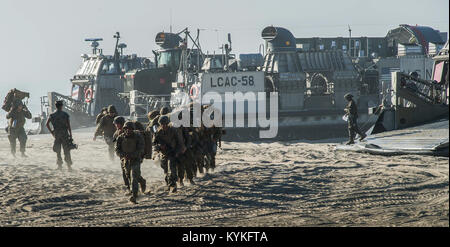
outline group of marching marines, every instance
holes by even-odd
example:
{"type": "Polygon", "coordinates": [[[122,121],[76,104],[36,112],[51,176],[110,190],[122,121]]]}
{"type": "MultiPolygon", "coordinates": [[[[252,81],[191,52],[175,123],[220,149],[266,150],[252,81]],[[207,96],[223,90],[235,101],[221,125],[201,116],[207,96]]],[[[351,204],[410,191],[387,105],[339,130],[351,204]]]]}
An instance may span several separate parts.
{"type": "MultiPolygon", "coordinates": [[[[154,159],[159,156],[160,165],[164,172],[167,190],[172,193],[177,192],[177,184],[184,185],[184,179],[188,180],[191,184],[195,184],[194,179],[198,174],[215,168],[215,157],[217,149],[220,145],[221,137],[224,132],[221,128],[213,126],[208,128],[203,125],[199,127],[193,127],[192,123],[188,126],[174,127],[170,120],[173,115],[181,114],[181,112],[170,112],[169,107],[162,107],[159,111],[155,110],[148,114],[148,122],[147,126],[137,121],[126,121],[124,117],[119,116],[114,106],[110,105],[97,116],[97,127],[94,136],[95,141],[97,136],[102,135],[108,147],[110,158],[114,160],[114,153],[120,158],[123,178],[128,194],[131,194],[130,201],[135,204],[138,196],[139,188],[145,194],[146,186],[146,181],[141,175],[141,165],[144,159],[154,159]]],[[[190,112],[192,116],[194,105],[190,104],[190,112]]],[[[210,106],[203,106],[202,110],[206,109],[210,106]]]]}
{"type": "MultiPolygon", "coordinates": [[[[201,106],[195,102],[171,112],[168,107],[162,107],[159,111],[155,110],[148,113],[148,122],[147,126],[137,121],[127,121],[119,115],[113,105],[103,108],[96,120],[97,127],[93,138],[94,142],[98,136],[102,136],[108,146],[109,154],[112,161],[116,155],[120,157],[124,183],[129,194],[131,193],[130,201],[136,204],[139,188],[139,184],[143,194],[146,189],[146,180],[141,176],[140,167],[144,159],[154,159],[159,156],[160,166],[164,171],[167,190],[173,193],[177,191],[177,183],[183,186],[185,177],[192,185],[197,174],[215,168],[215,158],[217,147],[221,146],[221,138],[225,131],[213,124],[206,127],[201,121],[198,125],[198,113],[201,109],[200,118],[208,112],[216,113],[216,109],[208,105],[201,106]],[[187,112],[190,120],[179,126],[170,120],[179,120],[187,112]]],[[[30,94],[13,88],[8,93],[1,108],[7,112],[8,125],[7,130],[12,156],[16,156],[16,138],[20,144],[20,150],[22,157],[26,157],[25,150],[27,137],[24,127],[26,120],[32,117],[30,112],[22,100],[30,94]]],[[[63,109],[63,101],[55,101],[56,111],[50,114],[46,123],[47,128],[54,138],[53,151],[57,153],[57,161],[58,169],[62,169],[63,160],[61,153],[62,148],[64,155],[64,160],[70,171],[72,163],[70,150],[78,147],[73,142],[69,116],[63,109]]],[[[361,132],[357,124],[358,112],[352,95],[347,93],[344,97],[348,102],[345,110],[348,123],[349,141],[345,144],[349,145],[354,144],[354,138],[358,133],[361,141],[366,137],[365,133],[361,132]]],[[[209,115],[213,120],[215,115],[209,115]]]]}
{"type": "MultiPolygon", "coordinates": [[[[159,158],[160,165],[164,172],[167,190],[172,193],[177,192],[177,183],[183,186],[186,178],[191,184],[195,184],[194,179],[198,174],[215,168],[215,157],[218,145],[220,147],[221,137],[224,132],[220,127],[206,127],[202,124],[198,127],[194,127],[193,121],[189,124],[175,127],[171,122],[171,116],[182,113],[176,111],[170,112],[169,108],[165,107],[148,113],[148,125],[137,121],[126,121],[124,117],[120,116],[113,105],[102,109],[96,120],[97,127],[93,137],[94,142],[101,135],[108,146],[110,159],[114,160],[115,154],[120,157],[123,178],[127,194],[131,194],[130,201],[136,203],[139,187],[144,194],[146,189],[146,181],[141,175],[140,167],[144,159],[152,159],[159,158]]],[[[6,129],[11,146],[11,153],[15,158],[16,150],[16,138],[20,143],[20,150],[22,157],[26,157],[25,150],[27,137],[24,127],[26,118],[31,119],[31,114],[22,100],[30,94],[13,88],[8,92],[2,107],[7,113],[8,125],[6,129]]],[[[55,101],[56,111],[50,114],[45,125],[54,138],[53,151],[56,152],[58,169],[62,169],[62,164],[66,163],[68,170],[71,170],[72,162],[70,151],[78,147],[73,141],[69,114],[63,111],[64,101],[55,101]]],[[[202,112],[210,106],[190,104],[183,109],[190,109],[190,115],[192,120],[193,110],[197,105],[202,112]]]]}

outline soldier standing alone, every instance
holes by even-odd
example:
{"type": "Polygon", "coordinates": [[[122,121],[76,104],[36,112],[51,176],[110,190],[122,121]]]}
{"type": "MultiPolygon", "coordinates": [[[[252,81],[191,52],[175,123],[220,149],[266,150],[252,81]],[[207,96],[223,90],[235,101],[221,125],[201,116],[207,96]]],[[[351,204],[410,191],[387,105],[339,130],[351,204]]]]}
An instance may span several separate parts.
{"type": "Polygon", "coordinates": [[[116,128],[113,122],[115,117],[117,116],[117,112],[114,106],[110,105],[107,110],[108,114],[104,115],[100,120],[97,126],[94,136],[93,140],[95,141],[97,136],[103,135],[105,141],[108,146],[109,156],[110,154],[110,159],[113,160],[114,158],[114,147],[113,136],[116,130],[116,128]]]}
{"type": "Polygon", "coordinates": [[[355,133],[359,134],[360,138],[360,142],[361,141],[366,137],[366,134],[362,132],[361,131],[358,126],[357,123],[358,114],[357,113],[357,108],[356,104],[353,99],[353,94],[352,96],[349,92],[343,97],[349,102],[344,110],[345,111],[348,118],[347,121],[348,123],[349,141],[346,143],[347,145],[354,144],[355,133]]]}
{"type": "Polygon", "coordinates": [[[61,146],[64,151],[64,159],[70,171],[72,163],[70,152],[70,147],[69,145],[72,139],[72,135],[69,117],[67,113],[62,110],[63,106],[63,101],[56,101],[55,105],[57,109],[56,111],[49,115],[49,117],[46,123],[46,126],[55,139],[53,147],[53,151],[57,153],[57,161],[58,169],[62,169],[62,165],[63,163],[61,155],[61,146]],[[50,123],[53,125],[53,131],[50,127],[50,123]]]}
{"type": "Polygon", "coordinates": [[[9,119],[8,130],[8,138],[10,142],[11,152],[14,157],[16,152],[16,139],[18,139],[20,143],[20,151],[23,157],[27,157],[25,154],[25,150],[27,138],[24,128],[24,126],[26,119],[24,118],[31,119],[32,116],[28,109],[23,104],[21,100],[15,99],[11,108],[11,109],[6,116],[7,119],[9,119]]]}

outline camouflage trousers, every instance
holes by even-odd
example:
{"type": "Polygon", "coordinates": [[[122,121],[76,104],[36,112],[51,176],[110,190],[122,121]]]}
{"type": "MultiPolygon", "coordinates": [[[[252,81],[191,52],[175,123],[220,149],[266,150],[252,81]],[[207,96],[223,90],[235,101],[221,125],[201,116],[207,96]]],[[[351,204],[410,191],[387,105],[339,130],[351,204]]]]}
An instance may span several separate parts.
{"type": "Polygon", "coordinates": [[[69,136],[64,134],[65,135],[61,135],[55,134],[55,138],[53,146],[53,151],[57,153],[57,162],[58,166],[62,166],[63,162],[61,154],[61,148],[63,149],[64,155],[64,160],[68,166],[72,165],[71,155],[70,153],[70,149],[68,145],[69,141],[69,136]]]}
{"type": "Polygon", "coordinates": [[[165,180],[167,185],[171,187],[176,187],[177,177],[178,177],[177,172],[177,162],[175,157],[162,154],[161,153],[160,160],[160,164],[165,174],[165,180]]]}
{"type": "Polygon", "coordinates": [[[191,150],[187,150],[180,158],[178,163],[177,161],[177,173],[178,179],[181,183],[185,177],[189,180],[193,179],[194,175],[196,171],[195,166],[195,158],[193,153],[191,150]]]}
{"type": "Polygon", "coordinates": [[[108,150],[110,159],[113,160],[114,160],[115,155],[114,144],[113,137],[111,136],[112,137],[106,136],[104,136],[105,143],[108,145],[108,150]]]}
{"type": "Polygon", "coordinates": [[[203,172],[204,174],[205,158],[204,160],[205,155],[202,152],[198,151],[194,153],[194,168],[195,172],[194,175],[198,174],[197,173],[197,172],[202,174],[203,172]]]}
{"type": "Polygon", "coordinates": [[[216,164],[215,163],[215,158],[217,150],[217,145],[215,142],[211,141],[207,143],[207,153],[205,156],[205,166],[206,170],[211,169],[215,169],[216,164]]]}
{"type": "Polygon", "coordinates": [[[123,172],[124,170],[126,175],[124,177],[125,183],[127,186],[131,185],[131,191],[134,197],[136,197],[138,193],[139,189],[139,184],[146,183],[145,179],[142,178],[141,173],[141,160],[130,160],[122,159],[121,161],[123,172]]]}
{"type": "Polygon", "coordinates": [[[10,143],[11,153],[14,154],[16,153],[16,139],[18,139],[20,144],[20,152],[24,153],[25,151],[27,136],[23,127],[19,128],[11,128],[11,126],[8,130],[8,138],[10,143]]]}
{"type": "Polygon", "coordinates": [[[359,128],[357,124],[357,119],[355,116],[351,115],[349,115],[348,118],[348,127],[349,139],[353,141],[357,133],[358,134],[361,136],[363,136],[364,135],[359,128]]]}

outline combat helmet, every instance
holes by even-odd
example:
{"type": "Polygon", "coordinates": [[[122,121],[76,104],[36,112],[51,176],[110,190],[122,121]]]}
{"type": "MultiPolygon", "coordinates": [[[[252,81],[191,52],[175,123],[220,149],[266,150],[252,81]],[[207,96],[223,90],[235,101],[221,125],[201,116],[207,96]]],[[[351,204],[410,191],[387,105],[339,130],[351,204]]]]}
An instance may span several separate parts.
{"type": "Polygon", "coordinates": [[[349,93],[348,93],[344,95],[344,98],[349,100],[350,99],[354,98],[353,97],[353,95],[349,93]]]}
{"type": "Polygon", "coordinates": [[[134,124],[135,130],[142,131],[146,130],[145,129],[144,125],[140,122],[138,121],[134,121],[134,124]]]}
{"type": "Polygon", "coordinates": [[[107,109],[108,113],[113,113],[117,114],[116,107],[115,109],[114,105],[109,105],[107,109]]]}
{"type": "Polygon", "coordinates": [[[115,124],[119,124],[124,125],[125,121],[125,120],[122,116],[118,116],[114,118],[113,123],[115,124]]]}
{"type": "Polygon", "coordinates": [[[151,121],[157,116],[161,113],[158,112],[160,111],[154,110],[149,113],[148,114],[148,119],[151,121]]]}
{"type": "Polygon", "coordinates": [[[165,125],[169,124],[170,121],[168,116],[167,115],[163,115],[159,117],[158,123],[161,125],[165,125]]]}
{"type": "Polygon", "coordinates": [[[170,109],[169,108],[165,106],[166,107],[162,107],[160,111],[160,115],[165,115],[169,113],[170,111],[170,109]]]}
{"type": "Polygon", "coordinates": [[[55,106],[58,107],[59,106],[63,106],[63,101],[61,100],[59,100],[55,102],[55,106]]]}
{"type": "Polygon", "coordinates": [[[124,124],[123,128],[125,129],[129,129],[134,130],[135,126],[133,122],[131,121],[126,121],[124,124]]]}

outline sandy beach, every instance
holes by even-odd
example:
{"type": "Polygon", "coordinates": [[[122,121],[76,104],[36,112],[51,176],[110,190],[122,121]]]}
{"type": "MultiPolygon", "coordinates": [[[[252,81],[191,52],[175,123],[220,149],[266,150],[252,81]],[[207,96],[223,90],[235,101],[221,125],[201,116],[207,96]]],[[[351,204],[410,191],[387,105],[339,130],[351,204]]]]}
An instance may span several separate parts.
{"type": "Polygon", "coordinates": [[[237,142],[224,142],[217,155],[217,168],[208,174],[198,176],[195,180],[198,184],[181,187],[176,194],[168,194],[165,190],[162,170],[156,161],[146,160],[142,166],[142,175],[147,181],[149,195],[140,195],[137,206],[129,203],[124,191],[119,160],[112,162],[108,159],[107,148],[103,140],[92,141],[93,129],[76,130],[73,137],[80,148],[72,152],[74,172],[56,170],[56,155],[52,150],[52,135],[30,135],[27,144],[27,158],[13,158],[10,154],[8,141],[4,130],[0,135],[0,226],[224,226],[442,226],[449,227],[449,158],[417,155],[384,156],[338,151],[334,149],[344,139],[313,142],[300,141],[267,143],[237,142]]]}

